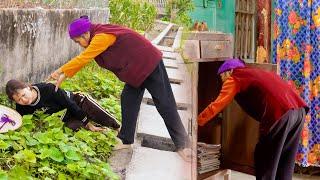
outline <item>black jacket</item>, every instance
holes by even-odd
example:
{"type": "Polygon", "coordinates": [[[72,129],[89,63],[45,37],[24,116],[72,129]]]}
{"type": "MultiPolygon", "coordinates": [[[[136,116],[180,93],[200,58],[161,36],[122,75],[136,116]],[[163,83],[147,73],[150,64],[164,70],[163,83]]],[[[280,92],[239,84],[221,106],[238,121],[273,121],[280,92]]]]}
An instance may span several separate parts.
{"type": "Polygon", "coordinates": [[[37,91],[38,95],[38,96],[35,102],[30,105],[22,105],[16,104],[16,110],[22,115],[31,114],[40,109],[44,110],[46,114],[51,114],[55,113],[64,109],[68,109],[66,113],[62,119],[65,123],[69,118],[73,117],[83,122],[85,126],[88,122],[88,120],[85,112],[77,105],[75,101],[73,101],[73,95],[71,92],[65,91],[59,88],[57,92],[55,92],[55,85],[50,83],[40,83],[38,84],[33,84],[33,88],[37,91]]]}

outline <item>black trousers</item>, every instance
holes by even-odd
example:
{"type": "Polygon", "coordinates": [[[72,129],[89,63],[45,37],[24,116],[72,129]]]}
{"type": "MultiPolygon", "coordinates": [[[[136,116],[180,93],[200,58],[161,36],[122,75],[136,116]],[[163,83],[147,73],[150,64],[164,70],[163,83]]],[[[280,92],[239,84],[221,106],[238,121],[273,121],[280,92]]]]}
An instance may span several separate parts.
{"type": "Polygon", "coordinates": [[[297,151],[302,129],[304,124],[305,111],[304,107],[299,109],[289,110],[275,125],[266,136],[262,136],[256,146],[255,153],[255,160],[256,180],[291,180],[293,175],[295,162],[295,158],[297,151]]]}
{"type": "Polygon", "coordinates": [[[122,140],[124,144],[131,144],[134,142],[134,138],[138,114],[145,89],[147,89],[151,95],[154,103],[157,109],[164,121],[170,135],[177,149],[178,150],[185,147],[188,137],[180,118],[179,113],[178,115],[177,107],[172,90],[166,70],[162,60],[155,69],[147,78],[138,89],[127,84],[126,83],[121,95],[122,121],[122,126],[118,137],[122,140]]]}
{"type": "MultiPolygon", "coordinates": [[[[73,94],[73,99],[80,108],[87,114],[87,118],[100,125],[108,127],[115,129],[120,128],[120,126],[117,122],[115,117],[98,104],[94,99],[89,96],[86,96],[80,93],[77,93],[73,94]]],[[[81,127],[83,127],[83,122],[75,118],[71,117],[65,123],[65,125],[71,129],[76,130],[77,130],[81,127]]]]}

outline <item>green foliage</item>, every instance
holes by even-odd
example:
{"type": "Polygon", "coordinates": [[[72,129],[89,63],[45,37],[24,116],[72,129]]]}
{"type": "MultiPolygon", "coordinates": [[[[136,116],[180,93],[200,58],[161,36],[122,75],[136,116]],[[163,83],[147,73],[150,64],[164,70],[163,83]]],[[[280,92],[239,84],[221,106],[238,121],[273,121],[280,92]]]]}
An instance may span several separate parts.
{"type": "Polygon", "coordinates": [[[124,85],[113,73],[100,67],[94,62],[92,62],[84,68],[73,77],[68,79],[63,83],[61,87],[66,90],[74,92],[80,91],[90,95],[99,102],[100,105],[111,113],[120,121],[121,119],[120,95],[124,85]]]}
{"type": "Polygon", "coordinates": [[[109,6],[111,14],[110,21],[111,23],[116,24],[123,25],[136,30],[142,31],[146,31],[152,28],[154,22],[156,18],[157,12],[155,6],[143,0],[109,0],[109,6]]]}
{"type": "Polygon", "coordinates": [[[23,117],[23,126],[16,131],[11,131],[5,134],[0,134],[0,164],[1,168],[0,173],[0,179],[73,179],[77,176],[77,179],[120,179],[117,175],[113,173],[106,161],[112,151],[112,146],[116,144],[115,135],[112,131],[104,132],[93,132],[82,129],[75,133],[62,125],[65,124],[59,119],[64,112],[62,111],[49,116],[40,111],[32,115],[27,115],[23,117]]]}
{"type": "Polygon", "coordinates": [[[189,14],[190,12],[190,11],[194,10],[194,5],[192,0],[169,0],[167,4],[166,5],[165,11],[166,15],[164,16],[163,20],[168,21],[174,22],[175,23],[186,27],[190,27],[192,24],[192,20],[189,14]]]}
{"type": "MultiPolygon", "coordinates": [[[[12,131],[5,134],[0,134],[0,180],[5,179],[62,179],[98,179],[120,179],[117,175],[113,173],[107,161],[112,151],[112,147],[116,144],[114,131],[103,132],[93,132],[82,129],[77,132],[74,132],[68,128],[64,127],[64,123],[60,120],[61,112],[51,115],[47,115],[40,111],[32,115],[27,115],[23,117],[23,126],[16,131],[12,131]]],[[[121,120],[120,95],[123,85],[114,74],[97,66],[94,62],[84,68],[72,78],[68,79],[63,83],[62,88],[73,92],[80,91],[88,94],[92,96],[106,109],[110,111],[119,120],[121,120]]],[[[114,14],[113,23],[121,24],[137,30],[146,30],[151,28],[156,16],[156,11],[155,7],[147,3],[121,0],[121,1],[112,0],[109,5],[112,6],[114,14]],[[123,2],[123,6],[118,5],[123,2]]],[[[0,94],[0,104],[13,108],[13,104],[10,102],[5,94],[0,94]]]]}
{"type": "MultiPolygon", "coordinates": [[[[119,179],[117,175],[113,173],[109,166],[106,162],[112,151],[112,147],[116,144],[115,137],[115,133],[111,131],[103,133],[99,132],[93,132],[82,129],[77,132],[74,132],[68,128],[64,127],[64,123],[59,118],[63,112],[56,113],[50,116],[40,111],[32,115],[25,115],[23,118],[23,126],[16,131],[9,132],[5,134],[0,134],[0,180],[5,179],[62,179],[74,179],[75,176],[78,179],[119,179]]],[[[96,63],[91,63],[84,68],[72,78],[66,80],[62,85],[63,89],[69,90],[74,92],[81,91],[89,94],[99,101],[102,106],[116,116],[119,121],[121,119],[120,94],[124,84],[112,73],[99,67],[96,63]]],[[[12,105],[4,94],[0,94],[0,103],[7,106],[12,107],[12,105]]]]}
{"type": "Polygon", "coordinates": [[[2,93],[0,93],[0,104],[8,107],[13,107],[14,106],[13,103],[11,103],[6,94],[2,93]]]}

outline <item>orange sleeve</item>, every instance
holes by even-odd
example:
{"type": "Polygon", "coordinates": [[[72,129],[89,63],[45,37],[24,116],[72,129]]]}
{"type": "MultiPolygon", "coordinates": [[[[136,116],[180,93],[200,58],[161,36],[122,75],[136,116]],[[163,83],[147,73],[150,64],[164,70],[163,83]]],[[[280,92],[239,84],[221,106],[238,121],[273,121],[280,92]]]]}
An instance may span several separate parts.
{"type": "Polygon", "coordinates": [[[87,64],[90,62],[97,56],[103,52],[116,41],[116,36],[111,34],[107,34],[101,33],[103,34],[98,34],[93,37],[89,45],[82,53],[71,60],[65,64],[61,67],[62,72],[68,77],[71,77],[87,64]]]}
{"type": "Polygon", "coordinates": [[[199,115],[198,118],[198,124],[201,126],[205,125],[206,123],[214,117],[232,101],[235,95],[239,92],[239,88],[233,77],[231,76],[224,82],[221,90],[219,95],[215,101],[210,103],[199,115]]]}

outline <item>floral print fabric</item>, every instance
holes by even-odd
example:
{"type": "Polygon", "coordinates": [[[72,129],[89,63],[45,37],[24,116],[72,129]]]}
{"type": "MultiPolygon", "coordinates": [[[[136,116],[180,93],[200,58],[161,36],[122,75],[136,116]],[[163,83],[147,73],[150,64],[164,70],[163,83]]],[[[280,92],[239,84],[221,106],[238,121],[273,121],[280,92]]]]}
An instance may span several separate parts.
{"type": "Polygon", "coordinates": [[[308,166],[320,166],[320,42],[320,0],[274,0],[274,12],[273,31],[272,49],[273,47],[272,59],[273,63],[277,63],[280,75],[292,85],[309,106],[310,110],[306,117],[298,152],[296,159],[297,163],[305,167],[308,166]]]}

